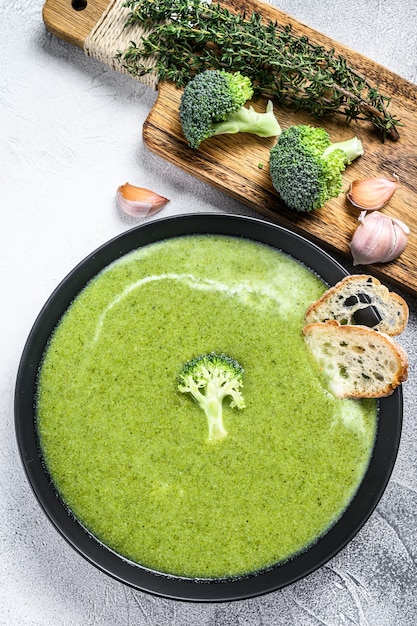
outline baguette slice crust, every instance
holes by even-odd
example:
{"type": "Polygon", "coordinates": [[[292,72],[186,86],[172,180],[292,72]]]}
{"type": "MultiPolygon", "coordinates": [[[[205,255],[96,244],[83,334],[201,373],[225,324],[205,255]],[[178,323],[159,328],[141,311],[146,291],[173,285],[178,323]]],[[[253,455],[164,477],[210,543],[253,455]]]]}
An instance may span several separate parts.
{"type": "Polygon", "coordinates": [[[327,379],[330,391],[334,395],[341,398],[347,397],[354,398],[375,398],[389,396],[401,383],[406,381],[408,376],[408,361],[406,353],[400,345],[388,335],[361,325],[341,325],[336,321],[310,323],[304,327],[303,332],[306,343],[327,379]]]}
{"type": "Polygon", "coordinates": [[[306,324],[335,320],[342,324],[355,324],[354,314],[371,306],[376,308],[381,319],[373,328],[388,335],[393,336],[400,334],[404,329],[408,321],[409,311],[408,306],[404,299],[396,293],[392,292],[377,279],[369,275],[349,275],[327,290],[318,300],[311,304],[306,313],[305,318],[306,324]],[[364,294],[367,298],[367,302],[362,301],[364,294]]]}

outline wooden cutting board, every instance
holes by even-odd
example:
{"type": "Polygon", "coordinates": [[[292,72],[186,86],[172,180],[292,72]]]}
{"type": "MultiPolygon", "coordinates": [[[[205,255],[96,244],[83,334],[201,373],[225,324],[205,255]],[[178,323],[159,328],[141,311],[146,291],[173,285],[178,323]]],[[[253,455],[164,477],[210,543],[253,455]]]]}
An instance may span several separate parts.
{"type": "MultiPolygon", "coordinates": [[[[276,141],[240,134],[212,138],[203,143],[198,150],[190,149],[183,138],[178,113],[181,91],[169,83],[159,83],[158,97],[143,127],[144,142],[151,151],[189,173],[240,201],[269,219],[303,235],[331,251],[351,260],[349,244],[358,223],[359,211],[352,207],[343,193],[337,198],[330,201],[321,209],[304,216],[289,211],[281,202],[270,181],[268,168],[269,150],[276,141]]],[[[259,12],[267,19],[291,24],[295,34],[306,35],[311,40],[344,55],[350,64],[367,76],[369,80],[378,85],[379,91],[391,98],[390,112],[402,122],[399,141],[386,140],[384,144],[367,123],[350,123],[325,117],[318,122],[305,113],[275,108],[283,129],[291,124],[306,123],[323,126],[330,134],[332,141],[339,141],[357,135],[362,141],[366,153],[346,169],[343,176],[345,191],[353,179],[371,176],[398,176],[399,182],[396,192],[383,212],[404,221],[411,229],[408,245],[401,257],[391,263],[356,267],[357,272],[371,273],[417,295],[417,165],[417,87],[373,61],[301,23],[273,7],[258,0],[225,0],[221,3],[234,11],[259,12]]],[[[108,0],[88,0],[85,7],[82,0],[46,0],[43,9],[43,19],[48,30],[61,39],[82,48],[85,40],[108,5],[108,0]]],[[[254,104],[260,111],[265,103],[260,101],[254,104]]]]}

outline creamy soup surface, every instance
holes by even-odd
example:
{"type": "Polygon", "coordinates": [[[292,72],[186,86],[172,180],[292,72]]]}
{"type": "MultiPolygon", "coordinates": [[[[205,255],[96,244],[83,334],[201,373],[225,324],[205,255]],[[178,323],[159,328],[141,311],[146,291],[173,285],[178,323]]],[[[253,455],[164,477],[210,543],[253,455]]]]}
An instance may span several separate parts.
{"type": "Polygon", "coordinates": [[[252,572],[289,558],[315,542],[341,515],[358,488],[371,456],[377,421],[376,402],[333,399],[307,351],[301,333],[306,307],[326,290],[323,282],[303,265],[271,247],[243,239],[213,235],[191,235],[152,244],[131,253],[106,268],[78,295],[53,334],[40,372],[37,405],[38,430],[45,463],[64,502],[85,527],[107,546],[129,559],[159,571],[190,577],[223,577],[252,572]],[[237,411],[224,402],[224,423],[229,436],[218,442],[208,442],[207,418],[191,396],[177,391],[177,375],[183,364],[197,355],[214,351],[234,357],[244,369],[244,396],[246,408],[237,411]]]}

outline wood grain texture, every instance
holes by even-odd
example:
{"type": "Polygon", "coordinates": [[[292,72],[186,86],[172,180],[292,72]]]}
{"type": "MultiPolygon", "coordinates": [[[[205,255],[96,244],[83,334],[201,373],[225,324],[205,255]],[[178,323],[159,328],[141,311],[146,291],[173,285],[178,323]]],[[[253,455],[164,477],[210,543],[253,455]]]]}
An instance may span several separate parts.
{"type": "MultiPolygon", "coordinates": [[[[151,151],[195,177],[233,197],[269,219],[303,235],[331,251],[351,260],[349,244],[357,225],[359,212],[350,205],[343,192],[321,209],[304,216],[289,211],[281,202],[270,181],[268,167],[269,151],[276,141],[242,134],[214,137],[204,142],[197,151],[188,147],[182,134],[178,112],[181,91],[170,83],[160,83],[158,97],[143,127],[143,140],[151,151]]],[[[322,119],[318,122],[306,113],[280,108],[275,110],[283,128],[293,124],[305,123],[321,125],[328,131],[333,141],[341,141],[355,134],[363,141],[365,154],[346,169],[343,176],[345,191],[353,179],[371,176],[398,176],[399,182],[397,190],[383,213],[403,220],[411,229],[408,246],[400,258],[390,263],[357,268],[388,280],[417,296],[417,229],[415,216],[417,211],[417,87],[404,79],[366,57],[314,30],[260,0],[226,0],[221,3],[234,11],[259,11],[265,18],[291,24],[295,34],[308,36],[310,40],[345,56],[350,64],[363,73],[378,86],[380,91],[391,98],[390,111],[401,120],[400,140],[396,142],[389,140],[383,143],[370,125],[364,122],[349,124],[335,117],[322,119]]],[[[89,15],[81,20],[82,11],[73,11],[70,0],[47,0],[44,9],[45,24],[51,32],[75,45],[81,45],[107,5],[107,0],[88,0],[89,15]]],[[[262,110],[265,105],[264,101],[253,102],[255,109],[262,110]]]]}
{"type": "Polygon", "coordinates": [[[48,30],[57,37],[82,49],[85,40],[109,4],[109,0],[87,0],[85,8],[79,11],[73,7],[80,6],[80,0],[46,0],[43,6],[42,16],[45,24],[48,30]]]}

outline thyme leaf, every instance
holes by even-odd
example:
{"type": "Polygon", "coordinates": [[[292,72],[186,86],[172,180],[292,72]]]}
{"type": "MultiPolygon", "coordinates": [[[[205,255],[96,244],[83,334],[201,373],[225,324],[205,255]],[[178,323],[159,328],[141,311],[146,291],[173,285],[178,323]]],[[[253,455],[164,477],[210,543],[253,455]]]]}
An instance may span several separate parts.
{"type": "Polygon", "coordinates": [[[117,57],[131,75],[138,76],[155,71],[160,81],[169,80],[182,88],[195,74],[207,69],[223,69],[241,72],[252,80],[255,94],[274,99],[277,103],[306,111],[316,118],[332,114],[343,115],[347,121],[362,120],[370,122],[380,134],[383,140],[388,136],[395,140],[399,138],[397,127],[401,122],[388,112],[390,98],[384,95],[362,75],[347,63],[344,57],[310,41],[307,37],[295,35],[290,25],[264,20],[259,13],[253,12],[249,15],[233,13],[219,4],[209,4],[204,0],[127,0],[124,5],[130,9],[127,25],[138,22],[150,29],[150,33],[138,42],[132,42],[127,50],[118,52],[117,57]],[[153,67],[145,67],[143,59],[154,59],[153,67]]]}

